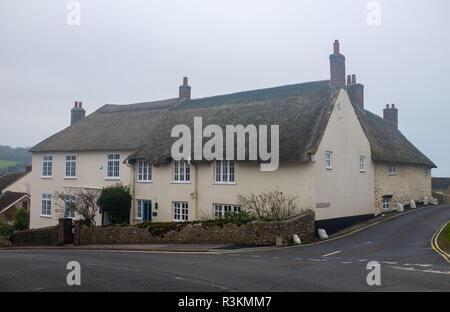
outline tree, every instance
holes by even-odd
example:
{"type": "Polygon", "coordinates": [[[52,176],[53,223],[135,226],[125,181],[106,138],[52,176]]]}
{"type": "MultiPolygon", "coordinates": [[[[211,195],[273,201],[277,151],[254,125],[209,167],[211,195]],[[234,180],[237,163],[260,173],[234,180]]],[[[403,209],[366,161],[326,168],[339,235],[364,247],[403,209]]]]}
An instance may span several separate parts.
{"type": "Polygon", "coordinates": [[[245,210],[259,219],[266,220],[282,220],[293,216],[297,209],[296,202],[297,196],[285,196],[282,192],[275,190],[276,191],[266,192],[257,195],[253,193],[246,195],[239,195],[238,200],[245,210]]]}
{"type": "Polygon", "coordinates": [[[108,216],[109,220],[112,224],[118,224],[129,223],[132,198],[129,187],[121,184],[116,184],[116,185],[105,187],[103,188],[100,196],[97,202],[98,206],[102,209],[102,212],[106,212],[108,216]]]}
{"type": "Polygon", "coordinates": [[[97,201],[99,197],[99,190],[91,189],[78,189],[76,190],[68,190],[61,192],[55,192],[54,197],[59,200],[56,201],[57,211],[61,217],[67,217],[68,211],[72,210],[75,214],[75,216],[80,216],[83,224],[90,226],[95,226],[96,224],[95,218],[99,212],[99,208],[97,204],[97,201]]]}
{"type": "Polygon", "coordinates": [[[13,229],[16,230],[26,230],[29,228],[30,214],[28,210],[24,208],[20,208],[14,213],[13,220],[13,229]]]}

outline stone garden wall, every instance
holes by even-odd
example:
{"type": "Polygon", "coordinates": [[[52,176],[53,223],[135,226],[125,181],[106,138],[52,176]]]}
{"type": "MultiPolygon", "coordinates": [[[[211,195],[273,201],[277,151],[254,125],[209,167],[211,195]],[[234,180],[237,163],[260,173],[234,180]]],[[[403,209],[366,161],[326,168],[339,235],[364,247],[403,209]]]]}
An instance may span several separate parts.
{"type": "Polygon", "coordinates": [[[139,244],[162,243],[198,243],[221,244],[230,244],[263,246],[276,245],[276,236],[282,236],[284,244],[292,241],[293,234],[298,234],[303,241],[313,240],[315,235],[315,216],[313,211],[309,210],[296,217],[289,220],[281,221],[254,221],[240,225],[230,223],[221,225],[206,225],[202,222],[177,226],[166,231],[153,228],[141,228],[134,226],[117,226],[95,227],[86,227],[77,222],[75,225],[75,233],[74,244],[78,245],[95,244],[139,244]]]}
{"type": "Polygon", "coordinates": [[[57,226],[35,229],[20,231],[15,231],[13,235],[13,246],[54,246],[58,245],[58,239],[60,230],[60,226],[58,224],[57,226]]]}

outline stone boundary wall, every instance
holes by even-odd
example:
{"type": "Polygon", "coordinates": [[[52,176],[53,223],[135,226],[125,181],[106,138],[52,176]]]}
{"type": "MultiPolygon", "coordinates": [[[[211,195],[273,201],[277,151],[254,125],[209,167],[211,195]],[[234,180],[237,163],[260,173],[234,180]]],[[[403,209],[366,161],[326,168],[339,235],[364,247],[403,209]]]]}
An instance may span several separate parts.
{"type": "Polygon", "coordinates": [[[178,229],[174,229],[159,235],[152,235],[148,228],[140,228],[133,226],[124,226],[89,227],[83,226],[77,222],[75,224],[75,230],[74,245],[101,244],[139,244],[162,243],[197,243],[220,244],[233,244],[244,245],[265,246],[276,245],[276,236],[282,236],[284,244],[292,241],[293,234],[297,234],[304,241],[313,240],[315,236],[315,214],[311,209],[307,211],[291,219],[282,221],[255,221],[240,225],[231,224],[217,225],[212,225],[203,227],[201,223],[192,224],[188,224],[178,229]]]}
{"type": "Polygon", "coordinates": [[[15,231],[13,235],[13,246],[54,246],[58,245],[58,239],[60,230],[60,226],[58,224],[57,226],[35,229],[20,231],[15,231]]]}

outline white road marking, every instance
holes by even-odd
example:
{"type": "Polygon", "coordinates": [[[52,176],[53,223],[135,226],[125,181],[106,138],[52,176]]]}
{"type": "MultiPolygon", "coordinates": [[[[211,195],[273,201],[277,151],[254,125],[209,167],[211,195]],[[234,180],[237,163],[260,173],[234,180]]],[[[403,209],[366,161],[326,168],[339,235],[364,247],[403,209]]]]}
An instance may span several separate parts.
{"type": "Polygon", "coordinates": [[[404,264],[402,265],[409,266],[416,266],[425,267],[429,267],[433,265],[431,264],[412,264],[406,263],[408,264],[404,264]]]}
{"type": "Polygon", "coordinates": [[[45,289],[46,288],[39,287],[41,288],[35,288],[31,290],[33,291],[37,291],[45,289]]]}
{"type": "Polygon", "coordinates": [[[369,260],[367,259],[361,259],[357,261],[361,262],[366,262],[369,260]]]}
{"type": "Polygon", "coordinates": [[[318,259],[310,258],[306,260],[317,262],[323,262],[327,260],[325,259],[318,259]]]}
{"type": "Polygon", "coordinates": [[[392,268],[396,269],[409,271],[422,272],[428,273],[443,274],[450,275],[450,271],[446,271],[428,270],[423,270],[417,269],[410,267],[407,268],[401,267],[390,266],[390,268],[392,268]]]}
{"type": "Polygon", "coordinates": [[[350,264],[353,262],[351,261],[343,261],[340,263],[345,264],[350,264]]]}
{"type": "Polygon", "coordinates": [[[325,257],[336,254],[342,252],[340,251],[336,251],[322,256],[323,257],[325,257]]]}
{"type": "Polygon", "coordinates": [[[398,264],[398,262],[394,261],[382,261],[382,263],[387,264],[392,264],[390,265],[394,264],[398,264]]]}

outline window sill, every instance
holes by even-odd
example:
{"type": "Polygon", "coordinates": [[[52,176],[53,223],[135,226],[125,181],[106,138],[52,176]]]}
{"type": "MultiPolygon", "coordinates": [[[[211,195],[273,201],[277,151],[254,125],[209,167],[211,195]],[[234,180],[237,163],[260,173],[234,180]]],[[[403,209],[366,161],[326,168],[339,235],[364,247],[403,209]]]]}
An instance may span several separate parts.
{"type": "Polygon", "coordinates": [[[389,173],[389,176],[396,176],[398,174],[396,173],[389,173]]]}
{"type": "Polygon", "coordinates": [[[219,185],[236,185],[236,182],[215,182],[212,184],[219,185]]]}
{"type": "Polygon", "coordinates": [[[152,183],[152,180],[144,181],[145,180],[139,181],[138,179],[137,183],[152,183]]]}
{"type": "Polygon", "coordinates": [[[78,178],[76,176],[74,177],[65,176],[64,179],[67,180],[74,180],[78,178]]]}
{"type": "Polygon", "coordinates": [[[192,182],[188,181],[172,181],[171,184],[189,184],[192,182]]]}
{"type": "Polygon", "coordinates": [[[326,170],[333,170],[333,168],[329,167],[331,168],[326,168],[326,170]]]}
{"type": "Polygon", "coordinates": [[[122,178],[118,177],[105,177],[105,180],[119,180],[122,178]]]}
{"type": "Polygon", "coordinates": [[[42,215],[41,213],[40,217],[45,218],[52,218],[52,216],[50,215],[42,215]]]}
{"type": "Polygon", "coordinates": [[[360,173],[366,173],[366,170],[361,171],[360,169],[360,173]]]}
{"type": "Polygon", "coordinates": [[[52,176],[41,176],[41,179],[52,179],[52,176]]]}

